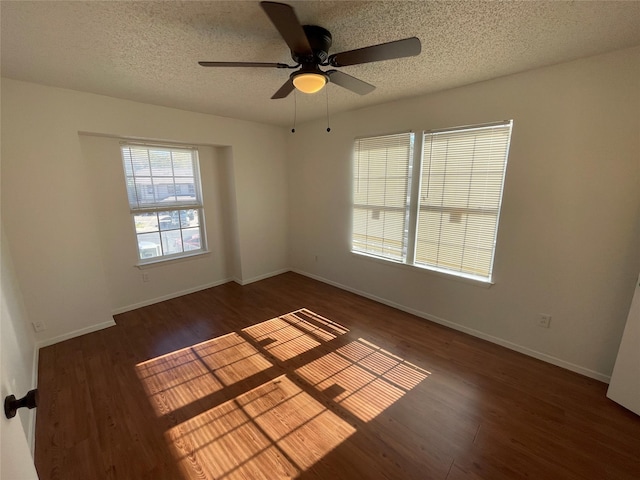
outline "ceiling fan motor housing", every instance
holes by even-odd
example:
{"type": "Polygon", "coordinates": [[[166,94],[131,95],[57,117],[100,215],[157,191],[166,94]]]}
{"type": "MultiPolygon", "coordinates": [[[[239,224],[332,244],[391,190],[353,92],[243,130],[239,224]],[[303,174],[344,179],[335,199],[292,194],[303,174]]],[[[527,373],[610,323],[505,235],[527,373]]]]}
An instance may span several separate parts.
{"type": "Polygon", "coordinates": [[[292,59],[297,63],[301,64],[316,63],[324,63],[328,57],[328,52],[332,43],[332,37],[330,32],[323,27],[312,25],[303,25],[304,31],[313,52],[313,58],[309,58],[309,57],[292,51],[291,54],[292,59]]]}

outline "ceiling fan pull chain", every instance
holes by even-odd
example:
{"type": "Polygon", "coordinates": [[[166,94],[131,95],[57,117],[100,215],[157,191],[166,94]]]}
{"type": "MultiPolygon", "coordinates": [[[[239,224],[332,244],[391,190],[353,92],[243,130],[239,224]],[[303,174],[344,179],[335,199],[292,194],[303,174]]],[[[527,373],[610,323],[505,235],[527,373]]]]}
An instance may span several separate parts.
{"type": "Polygon", "coordinates": [[[291,129],[291,133],[295,133],[296,120],[297,114],[297,95],[294,89],[294,115],[293,128],[291,129]]]}
{"type": "Polygon", "coordinates": [[[327,123],[327,127],[326,131],[330,133],[331,129],[329,125],[329,105],[328,92],[328,88],[325,88],[326,98],[326,109],[327,123]]]}

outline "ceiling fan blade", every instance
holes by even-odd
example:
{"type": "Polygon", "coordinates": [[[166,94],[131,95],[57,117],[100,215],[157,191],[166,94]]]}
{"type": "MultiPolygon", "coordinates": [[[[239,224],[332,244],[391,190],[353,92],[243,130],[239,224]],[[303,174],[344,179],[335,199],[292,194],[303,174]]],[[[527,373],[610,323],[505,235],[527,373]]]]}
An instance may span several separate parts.
{"type": "Polygon", "coordinates": [[[327,62],[334,67],[339,67],[366,63],[401,58],[418,55],[421,51],[421,41],[416,37],[412,37],[406,39],[380,44],[330,55],[327,62]]]}
{"type": "Polygon", "coordinates": [[[373,91],[376,87],[370,84],[338,70],[330,70],[325,73],[329,76],[331,82],[358,94],[363,95],[367,94],[373,91]]]}
{"type": "Polygon", "coordinates": [[[200,61],[199,64],[204,67],[260,67],[283,68],[290,68],[289,65],[282,63],[253,62],[220,62],[200,61]]]}
{"type": "Polygon", "coordinates": [[[313,52],[303,28],[297,17],[293,8],[290,5],[274,2],[261,1],[261,6],[289,47],[291,51],[299,55],[313,55],[313,52]]]}
{"type": "Polygon", "coordinates": [[[295,88],[293,82],[292,78],[289,78],[271,98],[272,99],[279,99],[287,97],[294,89],[295,88]]]}

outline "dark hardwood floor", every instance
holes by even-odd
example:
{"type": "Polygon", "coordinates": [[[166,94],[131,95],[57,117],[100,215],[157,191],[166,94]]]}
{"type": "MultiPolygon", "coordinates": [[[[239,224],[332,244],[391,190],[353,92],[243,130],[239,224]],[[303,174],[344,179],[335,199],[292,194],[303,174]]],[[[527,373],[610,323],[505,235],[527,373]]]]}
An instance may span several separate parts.
{"type": "Polygon", "coordinates": [[[35,462],[41,480],[162,479],[448,479],[640,479],[640,418],[605,397],[606,385],[290,272],[243,287],[231,283],[116,316],[116,326],[40,350],[35,462]]]}

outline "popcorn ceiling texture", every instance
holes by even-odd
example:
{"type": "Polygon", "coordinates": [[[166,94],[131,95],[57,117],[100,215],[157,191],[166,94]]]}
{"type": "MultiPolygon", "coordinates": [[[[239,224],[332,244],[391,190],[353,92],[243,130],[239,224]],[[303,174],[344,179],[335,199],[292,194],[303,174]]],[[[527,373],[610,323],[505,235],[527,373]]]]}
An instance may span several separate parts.
{"type": "MultiPolygon", "coordinates": [[[[237,68],[204,68],[197,65],[197,60],[291,62],[288,48],[256,1],[220,2],[134,2],[106,1],[72,2],[61,1],[27,2],[1,1],[1,73],[5,77],[205,113],[286,126],[292,121],[293,95],[281,100],[270,100],[271,95],[288,79],[289,70],[237,68]]],[[[333,53],[412,36],[420,38],[424,49],[419,57],[346,67],[340,69],[378,87],[370,94],[362,97],[334,85],[328,87],[330,110],[335,113],[459,86],[548,65],[640,44],[640,2],[560,1],[505,2],[466,1],[460,2],[410,1],[305,1],[292,3],[302,24],[322,25],[333,34],[333,53]]],[[[325,116],[325,93],[310,96],[297,94],[298,122],[325,116]]]]}

